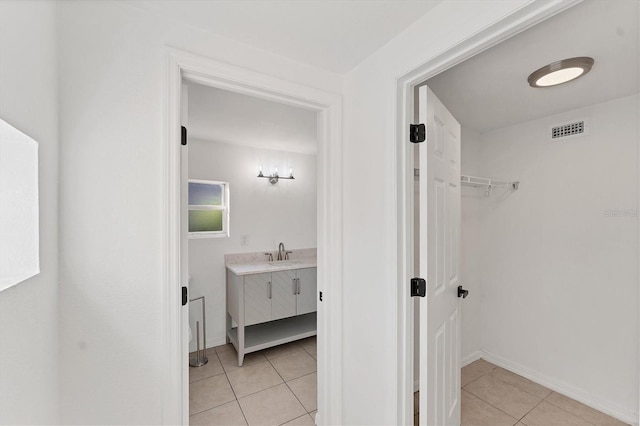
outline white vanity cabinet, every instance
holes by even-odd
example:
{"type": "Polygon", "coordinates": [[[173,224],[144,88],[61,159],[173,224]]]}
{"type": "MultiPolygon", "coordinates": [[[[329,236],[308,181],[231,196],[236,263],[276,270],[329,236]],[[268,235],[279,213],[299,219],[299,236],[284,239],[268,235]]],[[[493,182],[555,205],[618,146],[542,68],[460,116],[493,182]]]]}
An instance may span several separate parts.
{"type": "Polygon", "coordinates": [[[294,268],[269,272],[237,274],[227,268],[227,336],[238,352],[238,366],[242,365],[245,354],[260,350],[317,334],[316,318],[317,304],[317,268],[294,268]]]}

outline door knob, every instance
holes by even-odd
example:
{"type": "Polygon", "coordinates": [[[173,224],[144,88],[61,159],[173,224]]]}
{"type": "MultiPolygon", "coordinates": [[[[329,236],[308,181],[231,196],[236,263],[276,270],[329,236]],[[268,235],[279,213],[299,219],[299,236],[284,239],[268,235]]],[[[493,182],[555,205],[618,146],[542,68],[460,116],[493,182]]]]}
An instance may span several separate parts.
{"type": "Polygon", "coordinates": [[[463,299],[467,297],[469,293],[469,291],[462,288],[464,287],[460,286],[462,285],[458,286],[458,297],[462,297],[463,299]]]}

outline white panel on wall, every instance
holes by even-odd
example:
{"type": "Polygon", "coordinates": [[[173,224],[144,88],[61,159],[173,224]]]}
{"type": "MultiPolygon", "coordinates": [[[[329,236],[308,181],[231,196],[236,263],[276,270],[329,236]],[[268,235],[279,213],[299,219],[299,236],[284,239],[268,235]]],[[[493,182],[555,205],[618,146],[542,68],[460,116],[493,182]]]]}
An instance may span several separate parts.
{"type": "Polygon", "coordinates": [[[0,118],[0,291],[17,284],[39,273],[39,215],[38,192],[38,143],[0,118]]]}

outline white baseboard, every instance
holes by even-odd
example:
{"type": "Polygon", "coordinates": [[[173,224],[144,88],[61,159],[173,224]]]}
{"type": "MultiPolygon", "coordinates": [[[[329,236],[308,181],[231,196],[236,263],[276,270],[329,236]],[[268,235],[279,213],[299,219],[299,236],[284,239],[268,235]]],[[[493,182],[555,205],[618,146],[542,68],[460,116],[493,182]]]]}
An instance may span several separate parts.
{"type": "MultiPolygon", "coordinates": [[[[481,358],[498,366],[524,377],[550,389],[575,400],[624,422],[633,425],[638,425],[640,414],[627,409],[614,403],[597,398],[573,386],[535,371],[528,368],[486,351],[479,352],[481,358]]],[[[471,355],[465,358],[466,359],[471,359],[471,355]]]]}
{"type": "Polygon", "coordinates": [[[464,367],[481,358],[482,358],[482,351],[475,351],[465,357],[461,359],[461,367],[464,367]]]}

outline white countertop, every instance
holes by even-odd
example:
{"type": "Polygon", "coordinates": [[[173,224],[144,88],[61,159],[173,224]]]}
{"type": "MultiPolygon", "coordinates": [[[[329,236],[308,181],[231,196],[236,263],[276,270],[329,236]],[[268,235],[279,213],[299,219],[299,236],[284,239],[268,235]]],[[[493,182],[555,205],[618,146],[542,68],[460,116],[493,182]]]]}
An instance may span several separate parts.
{"type": "Polygon", "coordinates": [[[281,271],[290,270],[317,267],[317,258],[313,257],[308,257],[281,261],[261,262],[233,263],[226,263],[225,265],[228,270],[239,276],[244,275],[281,271]]]}

